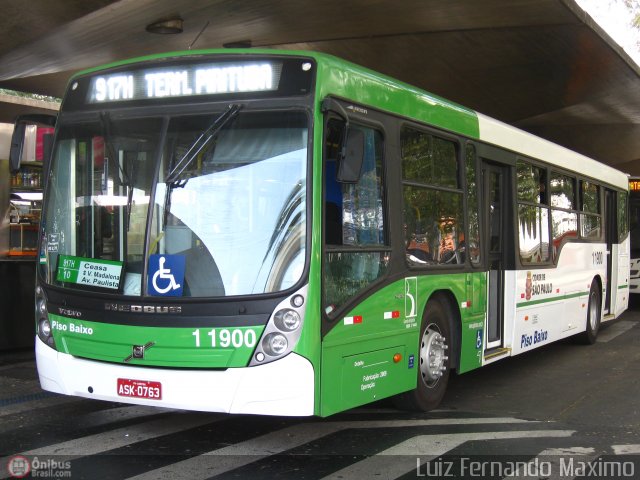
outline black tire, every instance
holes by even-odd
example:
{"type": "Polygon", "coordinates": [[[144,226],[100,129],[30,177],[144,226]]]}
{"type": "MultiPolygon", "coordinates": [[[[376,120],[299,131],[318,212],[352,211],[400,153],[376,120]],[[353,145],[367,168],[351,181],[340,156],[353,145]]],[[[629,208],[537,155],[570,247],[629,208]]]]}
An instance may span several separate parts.
{"type": "Polygon", "coordinates": [[[594,279],[590,287],[588,306],[586,331],[577,336],[580,343],[589,345],[595,343],[601,323],[602,308],[601,299],[602,297],[598,282],[594,279]]]}
{"type": "Polygon", "coordinates": [[[453,339],[451,335],[451,321],[453,317],[449,303],[445,301],[432,300],[427,304],[421,325],[417,367],[417,384],[416,389],[396,396],[393,401],[397,408],[414,411],[428,411],[438,407],[445,393],[450,373],[451,363],[450,353],[453,339]],[[429,355],[433,360],[434,367],[429,366],[429,355]]]}

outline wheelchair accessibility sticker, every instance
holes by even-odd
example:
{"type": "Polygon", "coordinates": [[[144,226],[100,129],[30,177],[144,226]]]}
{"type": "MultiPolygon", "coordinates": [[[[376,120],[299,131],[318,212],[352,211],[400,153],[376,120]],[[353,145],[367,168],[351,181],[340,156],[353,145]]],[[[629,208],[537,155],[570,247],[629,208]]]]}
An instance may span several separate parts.
{"type": "Polygon", "coordinates": [[[184,281],[186,258],[181,255],[159,255],[155,254],[150,256],[149,261],[148,288],[149,295],[162,296],[182,296],[184,281]]]}

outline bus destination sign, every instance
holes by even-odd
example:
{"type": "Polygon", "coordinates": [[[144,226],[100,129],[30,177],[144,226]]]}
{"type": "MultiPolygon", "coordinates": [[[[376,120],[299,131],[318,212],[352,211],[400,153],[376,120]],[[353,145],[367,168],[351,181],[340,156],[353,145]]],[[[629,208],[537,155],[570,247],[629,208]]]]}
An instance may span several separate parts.
{"type": "Polygon", "coordinates": [[[90,287],[105,288],[117,290],[119,287],[123,266],[123,262],[99,259],[91,259],[64,255],[60,255],[58,262],[57,275],[56,279],[61,282],[73,283],[90,287]]]}
{"type": "Polygon", "coordinates": [[[128,101],[208,95],[274,91],[278,89],[282,67],[280,63],[260,61],[256,62],[244,62],[190,65],[172,68],[159,68],[120,72],[93,77],[90,84],[87,101],[93,104],[128,101]]]}

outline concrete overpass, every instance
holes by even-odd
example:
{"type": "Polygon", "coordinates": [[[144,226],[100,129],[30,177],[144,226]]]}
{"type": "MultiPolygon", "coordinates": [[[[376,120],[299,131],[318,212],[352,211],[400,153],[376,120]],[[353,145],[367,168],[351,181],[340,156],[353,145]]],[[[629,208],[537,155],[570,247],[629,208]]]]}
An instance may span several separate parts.
{"type": "MultiPolygon", "coordinates": [[[[0,51],[0,87],[61,97],[67,80],[74,71],[122,58],[157,52],[245,44],[253,46],[317,50],[334,54],[405,81],[556,142],[635,175],[640,175],[640,69],[573,0],[364,0],[211,0],[203,3],[190,0],[30,0],[27,7],[21,0],[4,0],[0,27],[4,33],[0,51]],[[146,26],[165,19],[182,19],[182,34],[162,35],[147,32],[146,26]]],[[[0,105],[0,121],[11,121],[4,113],[5,107],[0,105]]]]}

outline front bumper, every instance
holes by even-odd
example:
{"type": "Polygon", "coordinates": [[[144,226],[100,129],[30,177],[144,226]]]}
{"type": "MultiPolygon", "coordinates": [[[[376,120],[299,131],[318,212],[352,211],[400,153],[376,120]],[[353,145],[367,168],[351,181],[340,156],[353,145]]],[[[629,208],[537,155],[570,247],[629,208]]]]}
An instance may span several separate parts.
{"type": "Polygon", "coordinates": [[[53,350],[36,337],[36,360],[41,385],[44,390],[69,395],[101,400],[191,410],[232,413],[296,416],[314,415],[314,372],[312,364],[302,356],[292,353],[280,360],[263,365],[253,367],[218,370],[147,368],[87,360],[53,350]],[[159,382],[162,386],[162,400],[125,397],[117,394],[117,378],[159,382]]]}

